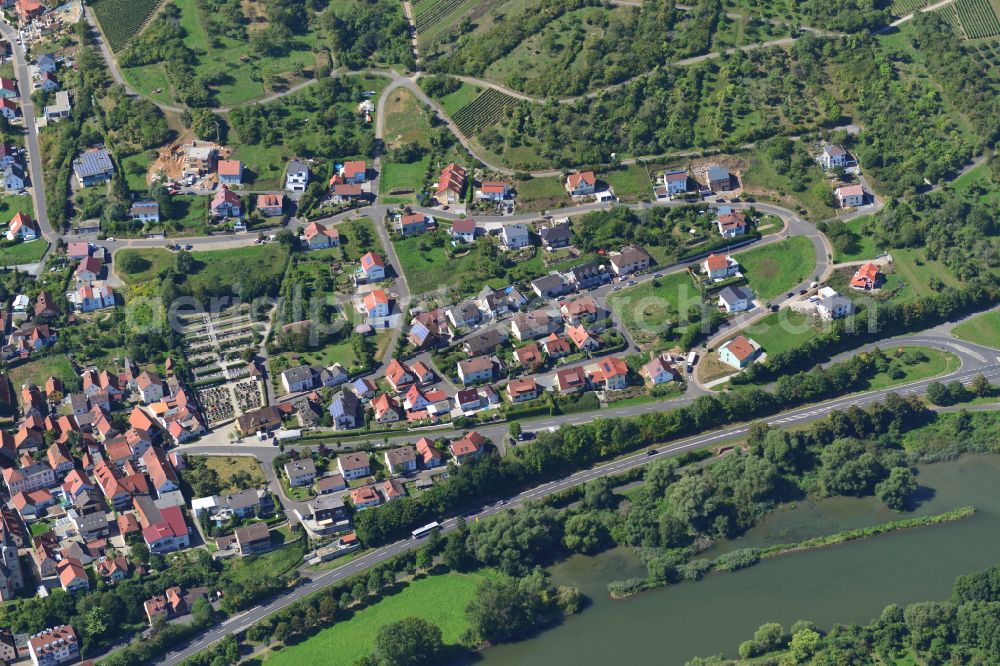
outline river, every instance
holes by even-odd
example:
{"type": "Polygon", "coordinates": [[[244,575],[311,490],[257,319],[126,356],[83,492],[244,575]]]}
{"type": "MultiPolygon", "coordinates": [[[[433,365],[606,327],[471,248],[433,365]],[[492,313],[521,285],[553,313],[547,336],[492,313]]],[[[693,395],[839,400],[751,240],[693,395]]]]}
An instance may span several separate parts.
{"type": "MultiPolygon", "coordinates": [[[[909,530],[846,545],[793,554],[765,561],[740,572],[716,574],[697,582],[683,583],[619,601],[610,600],[605,586],[612,580],[645,575],[645,569],[627,549],[617,548],[594,557],[575,556],[551,568],[554,583],[577,586],[594,602],[581,613],[531,639],[486,650],[479,665],[506,666],[533,664],[573,664],[577,666],[628,663],[634,665],[682,664],[691,657],[721,654],[735,658],[737,647],[764,622],[778,621],[788,628],[795,620],[808,619],[827,629],[836,623],[867,623],[889,604],[948,598],[956,576],[1000,563],[1000,456],[965,456],[957,461],[920,466],[918,478],[924,500],[911,515],[935,514],[963,506],[976,506],[977,516],[961,522],[909,530]]],[[[805,501],[774,512],[741,538],[715,546],[708,556],[736,548],[786,542],[899,518],[871,497],[805,501]]]]}

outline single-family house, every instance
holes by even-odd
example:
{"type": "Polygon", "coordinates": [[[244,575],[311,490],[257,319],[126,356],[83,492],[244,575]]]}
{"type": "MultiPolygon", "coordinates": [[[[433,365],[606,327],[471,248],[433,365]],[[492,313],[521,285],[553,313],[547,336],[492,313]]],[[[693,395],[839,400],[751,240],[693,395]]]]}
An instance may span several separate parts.
{"type": "Polygon", "coordinates": [[[40,72],[54,73],[57,69],[57,64],[54,54],[46,53],[39,56],[36,62],[36,69],[40,72]]]}
{"type": "Polygon", "coordinates": [[[503,201],[510,195],[510,186],[506,183],[498,181],[483,181],[480,185],[475,194],[476,198],[480,200],[497,201],[503,201]]]}
{"type": "Polygon", "coordinates": [[[739,272],[739,263],[730,256],[721,254],[710,254],[702,263],[702,269],[709,278],[713,280],[721,280],[734,275],[739,272]]]}
{"type": "Polygon", "coordinates": [[[585,367],[584,371],[590,383],[595,387],[607,390],[621,390],[627,387],[628,381],[629,368],[623,359],[615,357],[607,357],[585,367]]]}
{"type": "Polygon", "coordinates": [[[735,238],[747,234],[748,226],[745,214],[737,210],[729,210],[719,215],[716,222],[719,233],[725,238],[735,238]]]}
{"type": "Polygon", "coordinates": [[[544,361],[541,350],[537,343],[531,343],[519,348],[514,351],[514,357],[520,367],[531,370],[536,368],[541,365],[544,361]]]}
{"type": "Polygon", "coordinates": [[[132,219],[137,220],[143,223],[157,223],[160,221],[159,210],[159,204],[155,201],[138,201],[133,203],[130,208],[130,215],[132,219]]]}
{"type": "Polygon", "coordinates": [[[371,404],[373,409],[376,422],[383,425],[392,423],[399,422],[401,418],[398,402],[393,398],[387,394],[383,393],[376,397],[371,404]]]}
{"type": "Polygon", "coordinates": [[[351,501],[356,510],[362,510],[378,506],[382,502],[381,497],[371,484],[352,489],[350,493],[351,501]]]}
{"type": "Polygon", "coordinates": [[[719,306],[724,308],[727,313],[741,312],[753,309],[754,305],[754,296],[752,291],[745,287],[741,286],[729,285],[718,292],[718,302],[719,306]]]}
{"type": "Polygon", "coordinates": [[[85,283],[92,282],[99,279],[104,269],[103,261],[93,255],[89,255],[81,260],[78,265],[75,272],[75,278],[78,282],[85,283]]]}
{"type": "Polygon", "coordinates": [[[374,289],[366,294],[362,299],[365,313],[369,318],[381,318],[389,316],[390,312],[389,299],[385,291],[381,289],[374,289]]]}
{"type": "Polygon", "coordinates": [[[434,190],[434,197],[439,205],[449,205],[454,204],[460,201],[465,188],[467,175],[466,170],[453,163],[449,163],[442,171],[434,190]]]}
{"type": "Polygon", "coordinates": [[[670,197],[682,194],[688,191],[688,174],[686,170],[665,171],[662,178],[665,190],[665,194],[670,197]]]}
{"type": "Polygon", "coordinates": [[[565,331],[567,336],[571,339],[578,350],[586,352],[594,351],[600,348],[600,341],[589,333],[581,324],[576,326],[567,326],[565,331]]]}
{"type": "Polygon", "coordinates": [[[840,145],[828,144],[823,149],[819,157],[820,164],[826,170],[830,170],[839,167],[845,167],[847,163],[847,153],[840,145]]]}
{"type": "Polygon", "coordinates": [[[470,243],[474,242],[476,234],[476,221],[470,218],[462,218],[454,221],[449,231],[452,238],[463,243],[470,243]]]}
{"type": "Polygon", "coordinates": [[[853,313],[855,309],[854,302],[827,287],[833,294],[822,295],[816,305],[816,310],[822,319],[828,320],[838,319],[849,315],[853,313]]]}
{"type": "Polygon", "coordinates": [[[339,245],[339,232],[334,228],[329,228],[322,224],[316,222],[312,222],[303,230],[303,238],[308,249],[313,250],[335,247],[339,245]]]}
{"type": "Polygon", "coordinates": [[[257,199],[256,210],[266,217],[275,217],[282,215],[284,204],[284,196],[281,194],[260,194],[257,199]]]}
{"type": "Polygon", "coordinates": [[[556,298],[570,292],[570,287],[561,274],[557,273],[551,273],[531,281],[531,288],[539,298],[549,299],[556,298]]]}
{"type": "Polygon", "coordinates": [[[286,476],[291,487],[300,487],[312,485],[316,477],[316,466],[312,459],[307,457],[302,459],[290,461],[284,464],[284,471],[286,476]]]}
{"type": "Polygon", "coordinates": [[[9,193],[23,191],[26,185],[26,175],[22,166],[17,163],[13,163],[3,169],[3,181],[5,190],[9,193]]]}
{"type": "Polygon", "coordinates": [[[882,280],[883,276],[876,264],[869,262],[862,265],[855,273],[850,282],[851,289],[866,291],[878,288],[882,280]]]}
{"type": "Polygon", "coordinates": [[[482,454],[487,439],[475,431],[471,431],[461,438],[451,443],[450,448],[452,454],[457,464],[461,464],[469,460],[478,458],[482,454]]]}
{"type": "Polygon", "coordinates": [[[391,474],[403,474],[413,472],[417,469],[417,460],[415,448],[411,446],[405,446],[397,448],[390,449],[384,452],[384,460],[386,467],[391,474]]]}
{"type": "Polygon", "coordinates": [[[732,177],[729,171],[721,166],[713,165],[707,171],[707,178],[710,191],[715,193],[728,191],[732,189],[732,177]]]}
{"type": "Polygon", "coordinates": [[[511,320],[511,331],[517,340],[521,342],[542,337],[554,332],[558,328],[561,318],[546,310],[540,309],[529,312],[516,314],[511,320]]]}
{"type": "Polygon", "coordinates": [[[36,240],[41,234],[36,222],[28,215],[20,211],[10,220],[7,236],[8,240],[12,240],[19,239],[25,241],[36,240]]]}
{"type": "Polygon", "coordinates": [[[69,116],[72,110],[72,106],[70,96],[68,91],[62,90],[55,93],[55,103],[44,107],[43,113],[47,121],[58,121],[69,116]]]}
{"type": "Polygon", "coordinates": [[[59,89],[59,85],[57,77],[52,72],[42,72],[39,77],[38,88],[46,92],[52,92],[59,89]]]}
{"type": "Polygon", "coordinates": [[[609,262],[614,273],[619,276],[632,274],[644,270],[650,266],[652,261],[651,257],[645,249],[639,246],[631,245],[623,248],[620,253],[613,255],[609,258],[609,262]]]}
{"type": "Polygon", "coordinates": [[[268,551],[272,547],[268,525],[264,522],[259,522],[238,528],[234,532],[234,549],[239,556],[243,557],[268,551]]]}
{"type": "Polygon", "coordinates": [[[335,396],[330,405],[329,410],[335,430],[347,430],[356,428],[363,422],[360,413],[359,397],[350,391],[343,390],[335,396]]]}
{"type": "Polygon", "coordinates": [[[435,447],[432,441],[425,437],[421,437],[416,444],[416,451],[420,459],[420,465],[426,469],[442,466],[444,463],[444,457],[440,450],[435,447]]]}
{"type": "Polygon", "coordinates": [[[456,328],[468,328],[480,324],[482,317],[482,313],[475,303],[471,301],[463,301],[445,310],[445,315],[450,323],[456,328]]]}
{"type": "Polygon", "coordinates": [[[219,160],[217,164],[217,172],[219,183],[223,185],[242,185],[243,165],[240,160],[219,160]]]}
{"type": "Polygon", "coordinates": [[[493,363],[490,356],[479,356],[467,360],[463,360],[458,363],[457,370],[459,378],[464,385],[474,384],[480,382],[493,380],[493,363]]]}
{"type": "Polygon", "coordinates": [[[338,172],[343,182],[349,184],[363,184],[366,180],[367,169],[365,161],[346,161],[338,172]]]}
{"type": "Polygon", "coordinates": [[[508,224],[503,226],[500,235],[501,241],[505,249],[511,250],[525,247],[530,244],[530,235],[528,227],[523,224],[508,224]]]}
{"type": "Polygon", "coordinates": [[[286,174],[285,189],[294,192],[304,192],[308,184],[310,174],[308,165],[301,161],[297,160],[291,160],[288,164],[286,174]]]}
{"type": "Polygon", "coordinates": [[[0,115],[9,120],[14,120],[19,117],[20,113],[18,105],[10,99],[6,98],[0,97],[0,115]]]}
{"type": "Polygon", "coordinates": [[[211,202],[210,207],[210,214],[216,218],[239,218],[242,214],[242,204],[239,196],[231,190],[227,186],[223,185],[216,193],[211,202]]]}
{"type": "Polygon", "coordinates": [[[546,250],[552,251],[560,248],[564,248],[569,246],[571,242],[571,231],[569,225],[565,224],[560,224],[544,228],[539,231],[539,235],[546,250]]]}
{"type": "Polygon", "coordinates": [[[284,370],[281,374],[281,381],[286,393],[295,393],[312,389],[314,385],[312,367],[304,365],[284,370]]]}
{"type": "Polygon", "coordinates": [[[565,189],[570,196],[578,196],[593,195],[596,190],[596,174],[592,171],[586,171],[584,172],[576,172],[569,175],[565,182],[565,189]]]}
{"type": "Polygon", "coordinates": [[[835,190],[835,194],[838,200],[839,204],[842,208],[855,207],[859,207],[863,205],[865,196],[863,186],[859,184],[841,186],[835,190]]]}
{"type": "Polygon", "coordinates": [[[742,335],[740,335],[720,346],[718,352],[720,361],[735,368],[741,368],[745,367],[757,356],[760,351],[760,346],[754,341],[742,335]]]}
{"type": "Polygon", "coordinates": [[[584,322],[589,323],[593,323],[597,319],[600,309],[593,297],[586,295],[571,301],[563,303],[560,308],[560,312],[565,322],[571,325],[579,325],[584,322]]]}
{"type": "Polygon", "coordinates": [[[538,385],[533,377],[515,379],[510,381],[506,388],[508,399],[513,403],[525,402],[537,398],[539,392],[538,385]]]}
{"type": "Polygon", "coordinates": [[[406,497],[406,493],[405,486],[396,479],[389,479],[375,485],[377,489],[388,503],[389,502],[406,497]]]}
{"type": "Polygon", "coordinates": [[[578,366],[562,369],[556,372],[556,385],[560,392],[564,394],[576,393],[584,390],[587,385],[587,379],[582,367],[578,366]]]}
{"type": "Polygon", "coordinates": [[[10,99],[18,97],[18,91],[16,82],[14,80],[4,77],[0,77],[0,98],[10,99]]]}
{"type": "Polygon", "coordinates": [[[604,264],[595,261],[579,265],[567,271],[564,275],[569,283],[579,290],[583,290],[593,288],[601,285],[607,282],[610,278],[608,271],[604,264]]]}
{"type": "Polygon", "coordinates": [[[406,236],[418,234],[425,232],[434,225],[434,221],[432,217],[419,212],[417,213],[399,215],[397,218],[397,229],[402,235],[406,236]]]}
{"type": "Polygon", "coordinates": [[[641,374],[654,386],[677,380],[679,376],[676,370],[665,356],[661,355],[653,358],[642,367],[641,374]]]}
{"type": "Polygon", "coordinates": [[[103,148],[97,148],[86,151],[73,161],[73,168],[79,187],[87,187],[106,182],[112,179],[114,172],[114,166],[109,152],[103,148]]]}
{"type": "Polygon", "coordinates": [[[386,274],[384,261],[381,256],[373,252],[368,252],[360,258],[360,265],[355,278],[356,282],[361,283],[367,283],[376,282],[386,279],[386,274]]]}

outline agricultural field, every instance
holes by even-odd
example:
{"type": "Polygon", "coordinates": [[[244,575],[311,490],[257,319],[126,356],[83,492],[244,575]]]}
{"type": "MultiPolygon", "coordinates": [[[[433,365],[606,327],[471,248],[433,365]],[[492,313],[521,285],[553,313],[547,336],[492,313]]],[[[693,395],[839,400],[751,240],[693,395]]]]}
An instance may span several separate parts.
{"type": "Polygon", "coordinates": [[[893,0],[890,7],[893,16],[901,17],[909,14],[932,3],[930,0],[893,0]]]}
{"type": "Polygon", "coordinates": [[[471,102],[482,92],[482,88],[463,82],[457,90],[441,97],[436,100],[441,106],[447,115],[451,117],[460,109],[471,102]]]}
{"type": "Polygon", "coordinates": [[[809,279],[816,265],[814,249],[808,238],[797,236],[780,242],[739,253],[734,256],[738,261],[750,287],[761,300],[766,301],[781,295],[804,280],[809,279]]]}
{"type": "Polygon", "coordinates": [[[476,589],[487,573],[452,573],[425,577],[412,582],[400,591],[356,612],[349,621],[339,622],[302,642],[265,655],[265,662],[270,666],[351,666],[371,651],[377,630],[383,625],[413,616],[418,616],[441,627],[445,645],[456,645],[469,624],[464,610],[475,595],[476,589]]]}
{"type": "Polygon", "coordinates": [[[997,16],[996,6],[993,4],[993,0],[957,0],[954,4],[954,10],[958,18],[963,33],[967,39],[973,40],[1000,36],[1000,20],[997,16]]]}
{"type": "Polygon", "coordinates": [[[139,33],[148,20],[161,4],[163,0],[93,0],[90,4],[112,51],[117,53],[123,49],[135,35],[139,33]]]}
{"type": "Polygon", "coordinates": [[[518,104],[519,100],[492,88],[488,88],[470,102],[458,110],[452,118],[461,131],[468,137],[474,136],[482,130],[499,122],[504,116],[507,110],[518,104]]]}
{"type": "Polygon", "coordinates": [[[419,41],[430,41],[439,33],[449,28],[457,19],[483,1],[481,0],[418,0],[412,4],[415,26],[419,41]]]}

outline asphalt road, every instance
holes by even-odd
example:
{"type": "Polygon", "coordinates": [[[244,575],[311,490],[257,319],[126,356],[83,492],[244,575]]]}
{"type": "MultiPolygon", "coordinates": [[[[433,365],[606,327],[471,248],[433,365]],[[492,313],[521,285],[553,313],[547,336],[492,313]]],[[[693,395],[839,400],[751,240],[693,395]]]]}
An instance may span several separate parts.
{"type": "Polygon", "coordinates": [[[14,62],[15,76],[17,80],[25,135],[25,145],[28,156],[28,170],[31,182],[30,190],[35,210],[35,218],[43,235],[51,242],[55,242],[59,234],[52,228],[48,218],[44,186],[43,165],[38,137],[38,129],[31,94],[33,90],[33,85],[24,51],[17,41],[18,35],[17,29],[4,21],[0,21],[0,33],[11,45],[14,62]]]}

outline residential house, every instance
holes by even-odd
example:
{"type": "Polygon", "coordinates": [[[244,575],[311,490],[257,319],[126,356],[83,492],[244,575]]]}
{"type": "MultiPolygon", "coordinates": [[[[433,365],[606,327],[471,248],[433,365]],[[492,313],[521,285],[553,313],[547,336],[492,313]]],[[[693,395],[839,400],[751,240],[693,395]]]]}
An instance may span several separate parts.
{"type": "Polygon", "coordinates": [[[332,199],[334,203],[346,203],[363,198],[365,195],[361,185],[357,184],[337,183],[332,187],[332,199]]]}
{"type": "Polygon", "coordinates": [[[607,357],[585,367],[584,370],[590,383],[595,387],[607,390],[621,390],[627,387],[628,381],[629,368],[623,359],[615,357],[607,357]]]}
{"type": "Polygon", "coordinates": [[[385,451],[383,456],[386,467],[391,474],[404,474],[416,471],[417,465],[416,452],[414,448],[410,446],[405,446],[385,451]]]}
{"type": "Polygon", "coordinates": [[[451,205],[459,202],[465,189],[467,175],[466,170],[453,163],[449,163],[442,171],[434,190],[434,197],[439,205],[451,205]]]}
{"type": "Polygon", "coordinates": [[[387,394],[382,393],[371,402],[376,422],[382,425],[399,422],[401,418],[398,402],[387,394]]]}
{"type": "Polygon", "coordinates": [[[473,243],[476,235],[476,221],[470,218],[462,218],[454,221],[449,231],[452,238],[463,243],[473,243]]]}
{"type": "Polygon", "coordinates": [[[455,400],[458,407],[463,413],[471,412],[482,408],[482,399],[475,388],[469,389],[460,389],[456,394],[455,400]]]}
{"type": "Polygon", "coordinates": [[[338,172],[343,182],[349,184],[362,184],[366,181],[367,171],[365,161],[346,161],[338,172]]]}
{"type": "Polygon", "coordinates": [[[423,233],[435,225],[434,218],[419,212],[415,213],[397,216],[397,230],[404,236],[413,235],[423,233]]]}
{"type": "Polygon", "coordinates": [[[652,261],[651,256],[641,246],[631,245],[623,248],[620,253],[613,255],[609,258],[609,262],[614,273],[619,276],[629,275],[644,270],[650,266],[652,261]]]}
{"type": "Polygon", "coordinates": [[[868,262],[861,266],[854,274],[850,282],[851,289],[860,290],[871,290],[879,287],[883,277],[877,265],[871,262],[868,262]]]}
{"type": "Polygon", "coordinates": [[[578,196],[593,195],[596,190],[596,174],[592,171],[586,171],[584,172],[576,172],[569,175],[565,182],[565,189],[570,196],[578,196]]]}
{"type": "Polygon", "coordinates": [[[136,379],[136,386],[140,394],[141,399],[144,404],[149,404],[163,399],[165,394],[165,386],[156,372],[143,371],[136,379]]]}
{"type": "Polygon", "coordinates": [[[34,240],[40,237],[40,232],[36,222],[28,215],[20,211],[10,220],[7,236],[8,240],[12,240],[19,239],[23,241],[29,241],[34,240]]]}
{"type": "Polygon", "coordinates": [[[73,168],[79,187],[88,187],[112,180],[114,169],[110,154],[106,149],[99,148],[86,151],[73,161],[73,168]]]}
{"type": "Polygon", "coordinates": [[[357,283],[368,283],[381,281],[386,278],[385,264],[381,256],[372,252],[368,252],[360,258],[360,265],[355,278],[357,283]]]}
{"type": "Polygon", "coordinates": [[[502,227],[500,234],[500,238],[504,248],[510,250],[522,248],[530,245],[530,233],[528,227],[523,224],[507,224],[502,227]]]}
{"type": "Polygon", "coordinates": [[[55,92],[55,103],[44,107],[43,114],[47,121],[52,122],[56,122],[69,116],[72,110],[72,105],[69,92],[64,90],[55,92]]]}
{"type": "Polygon", "coordinates": [[[0,169],[6,168],[12,164],[20,163],[21,160],[19,148],[9,141],[0,141],[0,169]]]}
{"type": "Polygon", "coordinates": [[[164,494],[179,489],[179,481],[175,470],[172,465],[166,458],[164,451],[156,446],[151,446],[142,457],[143,464],[151,482],[158,495],[164,494]]]}
{"type": "Polygon", "coordinates": [[[450,323],[456,328],[468,328],[478,325],[482,319],[479,307],[473,301],[463,301],[445,310],[445,314],[450,323]]]}
{"type": "Polygon", "coordinates": [[[731,239],[747,234],[748,226],[745,214],[737,210],[729,210],[720,214],[716,222],[719,233],[725,238],[731,239]]]}
{"type": "Polygon", "coordinates": [[[316,477],[316,466],[312,459],[307,457],[302,459],[287,462],[284,466],[284,471],[291,487],[300,487],[312,485],[316,477]]]}
{"type": "Polygon", "coordinates": [[[378,391],[378,387],[371,379],[365,378],[359,378],[354,381],[351,387],[357,398],[363,401],[367,401],[374,397],[378,391]]]}
{"type": "Polygon", "coordinates": [[[546,250],[553,251],[557,249],[568,247],[571,243],[571,231],[569,225],[565,224],[560,224],[544,228],[539,231],[539,235],[546,250]]]}
{"type": "Polygon", "coordinates": [[[47,450],[47,458],[49,465],[53,470],[56,475],[61,477],[74,469],[74,461],[69,451],[65,445],[61,443],[52,443],[47,450]]]}
{"type": "Polygon", "coordinates": [[[386,502],[389,502],[406,497],[406,491],[404,485],[395,479],[389,479],[377,484],[376,488],[384,498],[386,502]]]}
{"type": "Polygon", "coordinates": [[[590,289],[601,285],[607,282],[610,278],[609,274],[605,266],[597,262],[588,262],[568,270],[564,275],[569,283],[579,290],[590,289]]]}
{"type": "Polygon", "coordinates": [[[718,304],[725,309],[727,313],[742,312],[755,308],[753,292],[746,287],[730,285],[724,288],[718,292],[718,304]]]}
{"type": "Polygon", "coordinates": [[[539,393],[539,388],[534,378],[529,377],[511,380],[506,387],[507,396],[512,403],[516,403],[528,401],[535,399],[539,393]]]}
{"type": "MultiPolygon", "coordinates": [[[[340,528],[349,529],[349,517],[343,501],[340,497],[324,496],[311,501],[308,506],[313,519],[322,529],[333,528],[340,528]]],[[[342,490],[346,489],[345,485],[342,490]]]]}
{"type": "Polygon", "coordinates": [[[540,349],[538,343],[531,343],[519,348],[514,351],[514,357],[520,367],[531,370],[541,366],[544,360],[540,349]]]}
{"type": "Polygon", "coordinates": [[[14,80],[4,77],[0,77],[0,98],[9,99],[17,98],[19,95],[16,82],[14,80]]]}
{"type": "Polygon", "coordinates": [[[842,208],[855,207],[861,207],[864,203],[865,194],[862,184],[840,186],[835,190],[835,194],[838,200],[839,204],[842,208]]]}
{"type": "Polygon", "coordinates": [[[444,456],[434,445],[432,441],[425,437],[421,437],[416,444],[416,450],[417,454],[420,458],[420,464],[423,468],[428,469],[444,465],[444,456]]]}
{"type": "MultiPolygon", "coordinates": [[[[34,666],[54,666],[60,664],[68,664],[78,661],[80,654],[80,647],[76,632],[71,625],[61,625],[32,635],[28,640],[28,653],[34,666]]],[[[33,0],[17,0],[17,6],[21,15],[20,7],[30,4],[37,5],[33,0]]]]}
{"type": "Polygon", "coordinates": [[[565,331],[567,336],[571,339],[578,350],[586,352],[596,351],[601,345],[599,340],[588,332],[581,324],[577,326],[567,326],[565,331]]]}
{"type": "Polygon", "coordinates": [[[308,249],[313,250],[335,247],[339,245],[339,232],[334,228],[329,228],[322,224],[316,222],[312,222],[303,230],[303,238],[308,249]]]}
{"type": "MultiPolygon", "coordinates": [[[[142,531],[143,538],[149,548],[151,553],[158,554],[175,551],[190,546],[190,534],[180,506],[170,506],[162,509],[158,509],[159,515],[156,520],[148,516],[146,524],[142,531]]],[[[136,505],[142,505],[138,501],[136,505]]]]}
{"type": "Polygon", "coordinates": [[[52,72],[42,72],[39,77],[38,87],[42,90],[48,92],[52,92],[60,88],[57,77],[52,72]]]}
{"type": "Polygon", "coordinates": [[[855,311],[854,303],[849,299],[841,295],[830,287],[824,287],[818,292],[819,299],[816,304],[816,309],[821,318],[828,321],[848,316],[855,311]]]}
{"type": "Polygon", "coordinates": [[[242,216],[242,204],[239,196],[231,190],[227,186],[223,185],[216,193],[211,202],[210,207],[210,214],[216,218],[238,218],[242,216]]]}
{"type": "Polygon", "coordinates": [[[24,191],[27,182],[25,172],[23,168],[20,164],[15,163],[10,165],[3,169],[3,183],[5,190],[9,193],[14,193],[24,191]]]}
{"type": "Polygon", "coordinates": [[[501,289],[497,289],[485,284],[477,296],[475,305],[487,316],[497,318],[509,312],[515,312],[528,301],[514,286],[508,286],[501,289]]]}
{"type": "Polygon", "coordinates": [[[129,563],[125,556],[120,556],[115,558],[102,557],[94,566],[95,572],[106,584],[113,584],[126,579],[129,573],[129,563]]]}
{"type": "Polygon", "coordinates": [[[830,170],[839,167],[845,167],[847,164],[847,153],[840,145],[828,144],[823,149],[819,157],[820,165],[826,170],[830,170]]]}
{"type": "Polygon", "coordinates": [[[235,550],[240,557],[266,552],[272,548],[268,525],[264,522],[258,522],[250,525],[238,528],[234,531],[235,550]]]}
{"type": "Polygon", "coordinates": [[[55,472],[47,465],[39,463],[33,463],[23,468],[7,468],[3,470],[2,474],[10,495],[15,495],[20,492],[30,493],[36,490],[56,486],[55,472]]]}
{"type": "Polygon", "coordinates": [[[213,170],[216,157],[216,148],[214,144],[195,140],[190,144],[185,145],[184,150],[184,155],[182,163],[182,172],[185,177],[198,177],[209,173],[213,170]]]}
{"type": "Polygon", "coordinates": [[[560,392],[564,394],[575,393],[582,391],[587,387],[587,379],[582,367],[576,366],[571,368],[567,368],[557,371],[556,376],[556,385],[560,392]]]}
{"type": "Polygon", "coordinates": [[[654,386],[678,380],[679,374],[666,357],[662,355],[653,358],[642,367],[641,374],[654,386]]]}
{"type": "Polygon", "coordinates": [[[506,183],[498,181],[483,181],[480,185],[475,194],[476,198],[480,200],[495,201],[504,201],[510,194],[510,186],[506,183]]]}
{"type": "Polygon", "coordinates": [[[754,341],[742,335],[740,335],[720,346],[718,351],[720,360],[730,366],[739,369],[745,367],[757,356],[760,351],[760,346],[754,341]]]}
{"type": "Polygon", "coordinates": [[[99,278],[104,269],[103,262],[95,256],[88,256],[79,262],[75,272],[75,279],[79,282],[93,282],[99,278]]]}
{"type": "Polygon", "coordinates": [[[280,194],[262,194],[258,196],[256,204],[256,210],[261,213],[264,217],[274,217],[282,215],[284,204],[284,196],[280,194]]]}
{"type": "Polygon", "coordinates": [[[466,360],[459,361],[457,369],[459,378],[464,385],[474,384],[479,382],[492,380],[493,376],[493,362],[489,356],[479,356],[466,360]]]}
{"type": "Polygon", "coordinates": [[[475,431],[471,431],[461,438],[451,443],[449,447],[457,465],[461,464],[469,460],[478,458],[482,454],[487,439],[475,431]]]}
{"type": "Polygon", "coordinates": [[[143,223],[159,223],[160,219],[159,212],[159,204],[155,201],[139,201],[133,203],[130,208],[130,215],[132,219],[137,220],[143,223]]]}
{"type": "Polygon", "coordinates": [[[571,325],[579,325],[582,323],[592,323],[597,320],[600,309],[593,297],[586,295],[575,300],[563,303],[560,308],[560,312],[565,322],[571,325]]]}
{"type": "Polygon", "coordinates": [[[367,316],[372,319],[388,317],[390,313],[389,298],[385,291],[378,288],[367,293],[363,298],[364,311],[367,316]]]}
{"type": "Polygon", "coordinates": [[[546,310],[539,309],[526,313],[518,313],[512,318],[511,331],[518,341],[524,341],[539,338],[554,332],[558,328],[561,318],[546,310]]]}
{"type": "Polygon", "coordinates": [[[570,291],[570,286],[559,273],[552,273],[531,281],[531,287],[538,297],[546,299],[556,298],[570,291]]]}
{"type": "Polygon", "coordinates": [[[739,271],[739,263],[729,255],[711,254],[702,263],[702,269],[709,278],[713,280],[721,280],[736,275],[739,271]]]}
{"type": "Polygon", "coordinates": [[[285,189],[294,192],[304,192],[308,184],[310,174],[308,165],[301,161],[297,160],[291,160],[288,164],[286,174],[285,189]]]}
{"type": "Polygon", "coordinates": [[[242,161],[237,160],[219,160],[217,167],[217,171],[219,183],[223,185],[242,185],[243,169],[242,161]]]}
{"type": "Polygon", "coordinates": [[[335,430],[347,430],[356,428],[363,423],[358,396],[349,391],[343,390],[335,396],[330,405],[329,410],[335,430]]]}
{"type": "Polygon", "coordinates": [[[353,453],[345,453],[337,456],[337,468],[346,481],[350,481],[371,475],[371,460],[368,455],[362,451],[358,451],[353,453]]]}
{"type": "Polygon", "coordinates": [[[347,489],[347,482],[341,474],[330,474],[319,478],[315,481],[315,490],[318,495],[326,495],[342,491],[347,489]]]}
{"type": "Polygon", "coordinates": [[[60,312],[50,292],[42,290],[37,296],[34,307],[34,314],[36,319],[44,319],[59,316],[60,312]]]}
{"type": "Polygon", "coordinates": [[[39,56],[35,66],[38,71],[52,73],[56,72],[57,68],[57,63],[54,55],[47,53],[39,56]]]}
{"type": "Polygon", "coordinates": [[[668,171],[663,173],[662,179],[665,195],[671,197],[683,194],[688,191],[688,174],[686,170],[668,171]]]}
{"type": "Polygon", "coordinates": [[[313,372],[311,367],[307,366],[300,366],[284,370],[281,374],[281,381],[286,393],[295,393],[312,389],[314,384],[313,372]]]}
{"type": "Polygon", "coordinates": [[[707,173],[708,186],[710,190],[715,193],[728,191],[732,189],[732,178],[730,172],[726,169],[717,165],[709,166],[707,173]]]}
{"type": "Polygon", "coordinates": [[[9,99],[0,97],[0,115],[9,120],[14,120],[20,115],[20,111],[18,105],[9,99]]]}
{"type": "Polygon", "coordinates": [[[380,496],[373,486],[367,485],[353,489],[350,493],[351,501],[357,511],[378,506],[382,501],[380,496]]]}
{"type": "Polygon", "coordinates": [[[25,579],[18,553],[18,547],[11,530],[3,529],[0,533],[0,601],[10,601],[25,585],[25,579]]]}
{"type": "Polygon", "coordinates": [[[393,357],[386,369],[385,378],[395,391],[399,392],[416,381],[415,376],[408,367],[393,357]]]}

